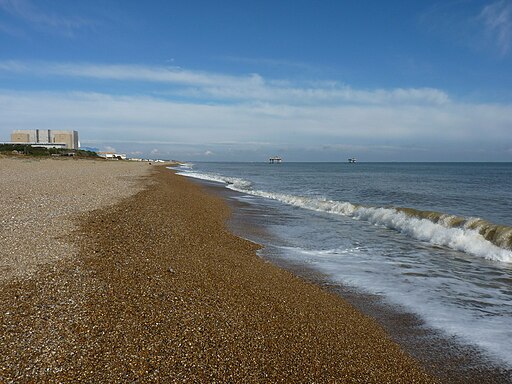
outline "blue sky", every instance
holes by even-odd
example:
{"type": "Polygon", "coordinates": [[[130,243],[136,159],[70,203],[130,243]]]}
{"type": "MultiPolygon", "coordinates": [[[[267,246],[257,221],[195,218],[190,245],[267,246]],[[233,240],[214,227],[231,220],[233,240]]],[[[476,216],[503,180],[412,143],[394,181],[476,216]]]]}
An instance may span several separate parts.
{"type": "Polygon", "coordinates": [[[106,150],[113,149],[137,156],[218,161],[262,161],[277,153],[289,161],[344,161],[353,155],[362,161],[512,161],[512,0],[404,1],[155,1],[122,1],[0,0],[0,140],[8,141],[11,129],[78,129],[82,145],[106,150]]]}

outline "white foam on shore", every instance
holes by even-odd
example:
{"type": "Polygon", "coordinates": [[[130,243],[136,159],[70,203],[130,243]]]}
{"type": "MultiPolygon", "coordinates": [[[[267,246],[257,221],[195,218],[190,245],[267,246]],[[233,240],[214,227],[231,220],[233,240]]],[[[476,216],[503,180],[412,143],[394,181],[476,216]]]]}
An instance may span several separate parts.
{"type": "Polygon", "coordinates": [[[252,182],[239,178],[229,177],[213,174],[198,173],[198,172],[183,171],[178,170],[177,174],[180,175],[199,179],[209,181],[225,184],[228,188],[245,193],[249,193],[252,182]]]}
{"type": "MultiPolygon", "coordinates": [[[[413,269],[417,276],[407,276],[409,269],[402,269],[382,264],[378,251],[367,252],[357,247],[325,249],[306,249],[298,247],[280,246],[280,255],[295,262],[299,260],[328,276],[331,281],[353,287],[359,291],[381,296],[384,291],[386,302],[400,307],[419,315],[430,326],[461,338],[470,344],[478,346],[485,352],[512,367],[512,346],[508,342],[512,321],[509,316],[500,316],[482,312],[479,307],[462,308],[453,301],[454,290],[462,296],[468,288],[467,282],[454,278],[450,280],[450,287],[447,293],[445,286],[447,280],[446,276],[431,276],[427,267],[413,269]],[[433,299],[432,292],[446,292],[439,298],[433,299]]],[[[486,287],[473,286],[471,289],[484,296],[492,295],[493,291],[486,287]]],[[[493,302],[488,297],[486,302],[493,302]]],[[[498,300],[507,300],[503,297],[498,300]]]]}
{"type": "Polygon", "coordinates": [[[443,225],[442,221],[436,223],[427,219],[412,217],[403,212],[392,208],[378,207],[368,207],[357,205],[347,202],[270,192],[252,189],[252,185],[250,181],[239,178],[227,177],[220,175],[195,172],[188,169],[177,174],[225,184],[227,188],[243,193],[274,200],[290,205],[310,210],[344,216],[364,221],[398,231],[408,236],[434,245],[446,247],[490,260],[507,263],[512,263],[512,251],[497,246],[487,240],[474,229],[466,228],[454,228],[443,225]]]}

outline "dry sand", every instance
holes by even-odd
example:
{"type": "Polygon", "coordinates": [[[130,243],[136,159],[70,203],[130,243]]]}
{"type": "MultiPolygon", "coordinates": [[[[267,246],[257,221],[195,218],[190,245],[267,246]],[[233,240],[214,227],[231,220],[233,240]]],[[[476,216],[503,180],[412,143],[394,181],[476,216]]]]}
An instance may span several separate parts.
{"type": "Polygon", "coordinates": [[[76,253],[69,240],[70,234],[75,228],[77,215],[112,204],[141,190],[142,184],[137,179],[148,174],[150,167],[145,163],[75,159],[67,159],[7,158],[0,158],[0,281],[16,277],[26,277],[36,271],[42,265],[55,262],[59,259],[76,253]]]}
{"type": "MultiPolygon", "coordinates": [[[[133,182],[146,173],[125,163],[101,165],[83,162],[55,163],[48,161],[23,164],[23,172],[35,174],[46,169],[46,178],[20,176],[33,200],[60,191],[70,191],[66,203],[76,203],[80,210],[58,210],[60,218],[77,220],[72,235],[61,239],[73,257],[53,257],[43,264],[31,257],[3,272],[17,277],[4,280],[0,286],[0,382],[226,382],[425,383],[434,382],[416,363],[399,348],[372,319],[362,315],[339,297],[274,266],[255,256],[256,245],[232,235],[224,226],[230,210],[221,199],[207,194],[197,185],[162,168],[152,167],[151,187],[113,205],[104,205],[137,190],[133,182]],[[107,185],[123,176],[130,188],[123,184],[95,202],[82,203],[106,185],[97,180],[102,170],[110,174],[107,185]],[[60,188],[40,187],[41,180],[52,177],[54,169],[62,170],[58,177],[60,188]],[[98,206],[104,207],[77,218],[74,213],[98,206]],[[37,270],[22,280],[22,268],[37,270]],[[74,180],[73,188],[64,188],[64,180],[74,180]]],[[[21,220],[16,232],[25,239],[37,235],[36,225],[24,225],[21,220]]],[[[35,242],[14,255],[26,259],[24,252],[37,255],[35,242]]],[[[46,208],[47,226],[53,226],[52,208],[46,208]]],[[[41,220],[31,216],[28,208],[26,220],[41,220]]],[[[16,196],[3,194],[11,202],[16,196]]]]}

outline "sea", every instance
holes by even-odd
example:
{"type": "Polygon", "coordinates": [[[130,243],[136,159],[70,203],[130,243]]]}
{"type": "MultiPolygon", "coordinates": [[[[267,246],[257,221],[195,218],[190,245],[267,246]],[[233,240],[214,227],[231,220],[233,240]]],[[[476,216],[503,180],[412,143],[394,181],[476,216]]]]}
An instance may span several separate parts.
{"type": "Polygon", "coordinates": [[[178,174],[211,182],[235,192],[234,197],[258,218],[257,222],[265,231],[247,231],[247,238],[264,246],[259,255],[298,265],[320,274],[333,284],[343,285],[365,294],[375,295],[384,302],[418,316],[429,327],[476,348],[492,361],[502,366],[512,367],[512,163],[279,163],[198,163],[183,163],[178,169],[178,174]]]}

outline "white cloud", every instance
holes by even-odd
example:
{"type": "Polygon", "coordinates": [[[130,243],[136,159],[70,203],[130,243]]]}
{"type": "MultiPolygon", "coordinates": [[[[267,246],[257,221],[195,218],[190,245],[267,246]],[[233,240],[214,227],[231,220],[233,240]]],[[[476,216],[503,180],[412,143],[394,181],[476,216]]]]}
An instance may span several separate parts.
{"type": "Polygon", "coordinates": [[[142,142],[203,144],[224,142],[239,143],[243,142],[260,143],[283,143],[296,144],[303,142],[322,144],[338,140],[362,140],[402,142],[407,140],[421,142],[479,143],[483,141],[512,142],[512,105],[497,105],[450,103],[442,106],[392,105],[356,105],[300,106],[264,103],[225,105],[210,105],[198,103],[184,103],[147,97],[114,96],[96,93],[62,93],[16,92],[2,91],[0,95],[0,118],[2,129],[1,134],[7,137],[11,129],[18,129],[38,127],[42,129],[78,129],[82,140],[99,140],[113,143],[127,141],[142,142]]]}
{"type": "MultiPolygon", "coordinates": [[[[373,148],[381,153],[388,153],[407,147],[409,153],[432,151],[444,146],[467,149],[468,153],[475,152],[484,144],[493,149],[512,142],[512,104],[462,103],[452,99],[442,90],[427,88],[408,88],[361,90],[331,82],[298,84],[283,80],[267,80],[258,75],[238,76],[146,66],[65,64],[0,61],[0,72],[21,76],[26,80],[30,75],[65,76],[70,85],[75,77],[95,79],[152,82],[171,85],[170,95],[116,95],[98,92],[49,92],[0,90],[0,139],[7,139],[12,129],[75,129],[79,131],[81,142],[99,146],[114,145],[123,152],[142,152],[146,155],[157,149],[162,157],[172,148],[185,156],[205,158],[214,154],[218,159],[246,152],[264,152],[281,153],[286,148],[320,148],[342,144],[354,148],[373,148]],[[195,91],[197,98],[190,97],[195,91]]],[[[504,147],[502,152],[509,156],[504,147]]]]}
{"type": "Polygon", "coordinates": [[[501,0],[485,6],[479,16],[484,24],[487,34],[492,37],[498,46],[502,54],[507,54],[511,48],[512,40],[512,2],[508,0],[501,0]]]}
{"type": "Polygon", "coordinates": [[[475,1],[454,1],[437,2],[426,10],[419,18],[420,25],[426,30],[444,40],[449,40],[458,44],[479,52],[497,52],[503,56],[509,53],[512,46],[512,0],[499,0],[479,2],[486,4],[481,6],[475,1]]]}
{"type": "Polygon", "coordinates": [[[29,75],[39,75],[75,78],[91,78],[104,80],[153,82],[173,86],[167,93],[174,96],[225,101],[223,100],[276,102],[290,104],[356,103],[369,104],[391,104],[395,103],[410,104],[444,104],[450,102],[449,96],[442,90],[430,88],[405,88],[366,90],[359,90],[332,82],[311,84],[304,86],[297,84],[293,85],[289,81],[279,80],[267,80],[257,74],[252,74],[244,76],[233,76],[215,73],[187,70],[176,68],[129,65],[104,65],[61,63],[5,61],[0,61],[0,71],[29,75]]]}
{"type": "Polygon", "coordinates": [[[60,15],[38,7],[28,0],[0,0],[0,8],[14,16],[38,28],[45,28],[62,34],[71,35],[75,29],[76,30],[92,24],[92,22],[81,17],[60,15]]]}

